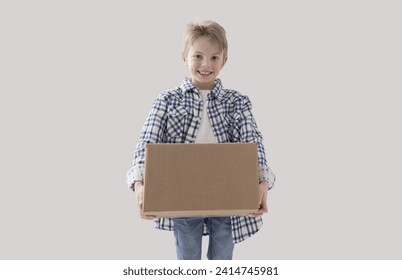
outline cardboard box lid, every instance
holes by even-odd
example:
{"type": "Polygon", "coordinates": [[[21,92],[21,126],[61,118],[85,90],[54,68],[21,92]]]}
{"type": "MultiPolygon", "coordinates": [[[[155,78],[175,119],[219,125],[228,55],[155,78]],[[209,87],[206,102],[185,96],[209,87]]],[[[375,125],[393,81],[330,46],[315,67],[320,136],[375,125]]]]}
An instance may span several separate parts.
{"type": "Polygon", "coordinates": [[[258,162],[257,147],[255,143],[226,143],[222,144],[150,144],[146,145],[144,207],[144,214],[162,217],[209,216],[245,215],[253,212],[259,208],[258,178],[258,162]]]}

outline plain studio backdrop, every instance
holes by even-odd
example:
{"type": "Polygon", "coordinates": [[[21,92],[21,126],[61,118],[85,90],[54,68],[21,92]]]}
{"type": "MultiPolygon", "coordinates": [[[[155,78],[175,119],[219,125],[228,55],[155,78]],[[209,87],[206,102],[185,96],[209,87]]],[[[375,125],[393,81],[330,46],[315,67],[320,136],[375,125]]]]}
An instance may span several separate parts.
{"type": "Polygon", "coordinates": [[[0,5],[0,118],[1,126],[0,165],[0,259],[175,259],[173,232],[155,230],[152,222],[139,219],[134,194],[127,188],[125,179],[141,129],[153,101],[160,92],[179,85],[188,73],[181,59],[182,36],[187,22],[199,19],[214,19],[226,28],[229,44],[229,60],[221,74],[224,87],[236,89],[250,97],[255,117],[264,138],[269,164],[277,176],[277,185],[269,194],[269,214],[264,216],[264,226],[258,234],[235,247],[234,259],[402,259],[401,199],[402,195],[401,164],[402,25],[401,6],[399,1],[224,1],[2,1],[0,5]]]}

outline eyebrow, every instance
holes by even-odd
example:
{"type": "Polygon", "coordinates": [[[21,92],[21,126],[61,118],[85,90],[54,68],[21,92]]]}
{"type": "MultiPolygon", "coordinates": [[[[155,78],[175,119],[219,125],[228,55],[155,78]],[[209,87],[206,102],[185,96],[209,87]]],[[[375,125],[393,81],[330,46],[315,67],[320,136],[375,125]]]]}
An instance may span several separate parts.
{"type": "MultiPolygon", "coordinates": [[[[201,54],[205,54],[199,51],[195,51],[194,53],[201,54]]],[[[223,53],[221,52],[219,53],[215,53],[211,55],[220,55],[223,53]]]]}

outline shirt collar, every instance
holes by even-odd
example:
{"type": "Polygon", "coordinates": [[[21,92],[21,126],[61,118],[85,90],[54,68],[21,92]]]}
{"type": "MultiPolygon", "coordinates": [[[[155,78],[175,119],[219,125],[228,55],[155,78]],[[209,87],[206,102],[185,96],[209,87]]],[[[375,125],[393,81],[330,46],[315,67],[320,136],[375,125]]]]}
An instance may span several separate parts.
{"type": "MultiPolygon", "coordinates": [[[[182,89],[183,93],[190,92],[196,92],[198,95],[199,93],[199,89],[192,83],[190,78],[186,77],[180,87],[182,89]]],[[[217,78],[216,80],[215,78],[215,86],[211,91],[211,95],[212,99],[218,98],[221,96],[219,96],[223,88],[221,80],[217,78]]]]}

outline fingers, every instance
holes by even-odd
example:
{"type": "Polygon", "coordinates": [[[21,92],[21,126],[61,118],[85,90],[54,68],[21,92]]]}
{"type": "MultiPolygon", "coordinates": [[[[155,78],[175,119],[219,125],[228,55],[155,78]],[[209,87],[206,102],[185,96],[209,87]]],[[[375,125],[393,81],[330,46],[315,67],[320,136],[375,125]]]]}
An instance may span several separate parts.
{"type": "Polygon", "coordinates": [[[143,210],[143,202],[141,201],[139,201],[138,206],[139,212],[142,219],[148,220],[152,220],[156,218],[156,216],[146,215],[144,215],[143,210]]]}
{"type": "Polygon", "coordinates": [[[256,212],[252,213],[251,213],[247,216],[254,217],[259,217],[268,212],[267,201],[267,189],[265,185],[264,184],[260,184],[260,207],[256,212]]]}
{"type": "Polygon", "coordinates": [[[261,204],[259,209],[255,212],[253,213],[251,213],[247,216],[254,217],[259,217],[263,215],[263,214],[268,212],[267,204],[265,203],[263,204],[261,204]]]}
{"type": "Polygon", "coordinates": [[[156,216],[144,215],[143,210],[143,202],[144,192],[144,188],[145,187],[141,186],[136,189],[136,196],[138,208],[141,218],[147,220],[152,220],[156,218],[156,216]]]}
{"type": "Polygon", "coordinates": [[[263,214],[268,212],[268,209],[266,207],[262,206],[260,206],[260,209],[259,209],[255,212],[248,215],[250,217],[259,217],[263,215],[263,214]]]}
{"type": "Polygon", "coordinates": [[[157,218],[154,216],[147,216],[142,214],[141,217],[142,219],[149,220],[153,220],[157,218]]]}

